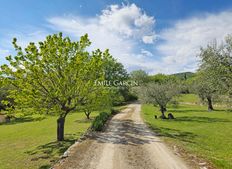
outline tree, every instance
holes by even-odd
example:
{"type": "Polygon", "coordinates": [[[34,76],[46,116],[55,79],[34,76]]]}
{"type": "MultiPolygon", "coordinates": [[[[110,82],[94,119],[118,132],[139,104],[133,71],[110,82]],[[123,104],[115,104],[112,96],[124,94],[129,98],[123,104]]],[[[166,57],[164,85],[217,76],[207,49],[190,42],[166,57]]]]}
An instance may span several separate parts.
{"type": "Polygon", "coordinates": [[[95,91],[97,87],[93,84],[95,80],[103,80],[104,78],[103,60],[107,52],[102,53],[99,49],[90,53],[85,50],[91,43],[89,40],[87,35],[82,36],[79,41],[73,42],[67,37],[63,38],[62,33],[47,36],[45,40],[36,44],[31,42],[24,50],[16,43],[17,41],[15,37],[13,40],[13,44],[17,53],[15,57],[10,56],[6,57],[9,63],[1,66],[1,77],[10,77],[5,79],[7,83],[12,85],[16,88],[10,91],[10,97],[14,99],[18,107],[29,107],[38,112],[43,112],[56,114],[58,115],[57,124],[57,140],[60,141],[64,140],[64,130],[65,118],[70,112],[75,110],[82,105],[84,101],[88,99],[88,94],[95,91]]]}
{"type": "Polygon", "coordinates": [[[107,56],[104,62],[104,75],[105,79],[107,82],[111,82],[111,86],[108,86],[110,91],[111,99],[113,105],[119,105],[128,100],[129,92],[129,90],[127,86],[115,86],[116,83],[113,82],[121,82],[125,81],[129,79],[129,76],[126,70],[123,65],[111,56],[107,50],[106,56],[107,54],[107,56]]]}
{"type": "Polygon", "coordinates": [[[225,39],[225,42],[219,45],[218,45],[216,40],[208,45],[206,48],[201,48],[200,59],[200,70],[203,71],[207,72],[208,75],[215,83],[214,87],[222,94],[226,94],[226,93],[230,96],[232,96],[232,35],[228,35],[225,39]]]}
{"type": "Polygon", "coordinates": [[[112,106],[112,101],[110,97],[110,91],[108,89],[101,86],[99,86],[95,92],[89,93],[88,97],[87,98],[83,103],[83,106],[78,110],[83,110],[85,114],[87,119],[90,119],[90,114],[94,111],[98,111],[108,109],[112,106]]]}
{"type": "Polygon", "coordinates": [[[154,105],[158,105],[160,108],[161,113],[161,117],[162,119],[166,119],[165,113],[167,110],[167,105],[173,98],[175,96],[179,93],[178,88],[178,86],[174,83],[170,81],[168,81],[168,82],[160,84],[158,83],[151,82],[146,85],[141,87],[140,90],[139,98],[145,103],[149,103],[154,105]]]}
{"type": "Polygon", "coordinates": [[[132,71],[130,74],[130,78],[135,81],[139,83],[141,85],[148,82],[149,80],[148,74],[143,70],[134,70],[136,71],[132,71]]]}
{"type": "Polygon", "coordinates": [[[120,81],[127,80],[129,76],[126,70],[122,64],[115,59],[110,54],[108,50],[106,50],[105,54],[106,56],[104,62],[104,70],[105,80],[110,81],[120,81]]]}
{"type": "Polygon", "coordinates": [[[5,110],[4,115],[5,113],[8,117],[12,116],[11,112],[9,110],[14,108],[14,101],[13,99],[8,97],[9,95],[9,91],[14,87],[9,85],[4,85],[3,80],[4,82],[4,78],[0,78],[0,111],[3,110],[5,110]]]}
{"type": "Polygon", "coordinates": [[[212,81],[213,79],[205,72],[199,72],[195,79],[194,80],[192,86],[194,92],[200,97],[202,101],[207,101],[208,109],[208,111],[210,111],[214,110],[213,105],[213,101],[218,95],[218,93],[216,89],[215,88],[214,81],[212,81]]]}

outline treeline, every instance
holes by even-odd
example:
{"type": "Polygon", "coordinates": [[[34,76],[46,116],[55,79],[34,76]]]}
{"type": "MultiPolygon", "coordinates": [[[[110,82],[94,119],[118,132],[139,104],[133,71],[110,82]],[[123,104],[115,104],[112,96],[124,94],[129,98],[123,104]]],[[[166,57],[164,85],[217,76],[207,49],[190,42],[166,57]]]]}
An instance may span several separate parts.
{"type": "Polygon", "coordinates": [[[216,40],[209,44],[205,47],[200,48],[199,61],[199,68],[196,73],[191,73],[189,72],[170,75],[156,74],[158,75],[149,76],[145,71],[141,70],[135,71],[131,73],[134,79],[142,79],[142,85],[133,89],[138,96],[140,100],[145,103],[149,103],[160,107],[161,114],[161,118],[166,119],[167,104],[177,104],[177,101],[175,100],[176,96],[180,94],[193,93],[198,95],[202,102],[207,104],[208,111],[214,111],[214,103],[218,103],[231,108],[232,90],[232,36],[228,35],[225,39],[223,43],[218,44],[216,40]]]}

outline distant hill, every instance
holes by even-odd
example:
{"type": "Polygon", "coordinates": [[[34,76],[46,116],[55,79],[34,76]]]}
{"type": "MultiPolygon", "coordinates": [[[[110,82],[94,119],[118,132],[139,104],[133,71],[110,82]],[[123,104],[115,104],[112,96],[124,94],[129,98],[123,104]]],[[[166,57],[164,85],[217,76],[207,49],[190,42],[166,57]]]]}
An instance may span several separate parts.
{"type": "Polygon", "coordinates": [[[172,74],[172,75],[177,77],[178,78],[182,80],[184,80],[194,77],[195,73],[189,72],[184,72],[180,73],[172,74]]]}

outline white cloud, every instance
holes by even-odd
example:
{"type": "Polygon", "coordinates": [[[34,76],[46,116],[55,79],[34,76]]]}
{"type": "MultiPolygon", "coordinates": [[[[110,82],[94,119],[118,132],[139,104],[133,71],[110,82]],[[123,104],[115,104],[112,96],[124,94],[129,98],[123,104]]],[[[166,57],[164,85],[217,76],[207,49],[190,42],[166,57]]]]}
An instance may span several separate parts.
{"type": "Polygon", "coordinates": [[[150,51],[143,49],[141,49],[141,54],[143,54],[145,56],[152,57],[153,55],[150,51]]]}
{"type": "Polygon", "coordinates": [[[153,27],[155,22],[154,18],[147,15],[139,8],[134,4],[129,5],[111,5],[106,9],[102,11],[101,15],[94,17],[84,18],[76,16],[68,17],[56,17],[48,18],[51,28],[56,29],[54,30],[62,31],[74,37],[79,37],[87,32],[92,43],[92,49],[100,48],[101,50],[110,49],[110,53],[126,66],[127,68],[135,66],[141,66],[141,61],[135,60],[136,59],[142,60],[144,53],[139,53],[135,52],[135,48],[139,50],[139,44],[144,43],[153,43],[155,39],[155,35],[153,27]]]}
{"type": "Polygon", "coordinates": [[[131,38],[137,38],[141,40],[145,43],[153,43],[155,35],[154,28],[155,21],[154,17],[149,16],[138,7],[134,4],[130,4],[132,5],[121,5],[123,6],[116,5],[112,5],[108,7],[108,8],[102,11],[102,14],[98,17],[100,25],[110,31],[116,32],[126,37],[131,38]],[[143,40],[146,39],[145,41],[143,40]]]}
{"type": "Polygon", "coordinates": [[[142,39],[145,44],[150,44],[154,43],[155,37],[156,36],[153,35],[149,36],[143,36],[142,39]]]}
{"type": "Polygon", "coordinates": [[[227,12],[223,12],[216,14],[207,14],[203,16],[191,18],[184,20],[177,21],[174,26],[161,32],[160,37],[165,41],[161,45],[157,46],[159,53],[163,56],[162,60],[162,64],[168,66],[170,69],[170,71],[192,71],[196,70],[197,66],[197,62],[198,58],[196,57],[198,54],[201,46],[206,46],[207,44],[215,39],[222,41],[226,35],[232,33],[232,12],[228,11],[227,12]]]}

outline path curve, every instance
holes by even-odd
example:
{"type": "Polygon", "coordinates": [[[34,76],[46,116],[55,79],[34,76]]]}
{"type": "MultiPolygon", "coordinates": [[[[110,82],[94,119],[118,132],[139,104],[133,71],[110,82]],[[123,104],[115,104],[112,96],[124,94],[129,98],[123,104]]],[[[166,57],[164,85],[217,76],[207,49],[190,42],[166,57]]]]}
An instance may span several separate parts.
{"type": "Polygon", "coordinates": [[[65,158],[62,162],[54,166],[54,169],[189,169],[185,162],[174,154],[144,123],[140,116],[141,105],[137,103],[130,105],[120,113],[114,116],[110,122],[106,131],[101,133],[96,134],[75,146],[70,153],[69,157],[65,158]]]}

